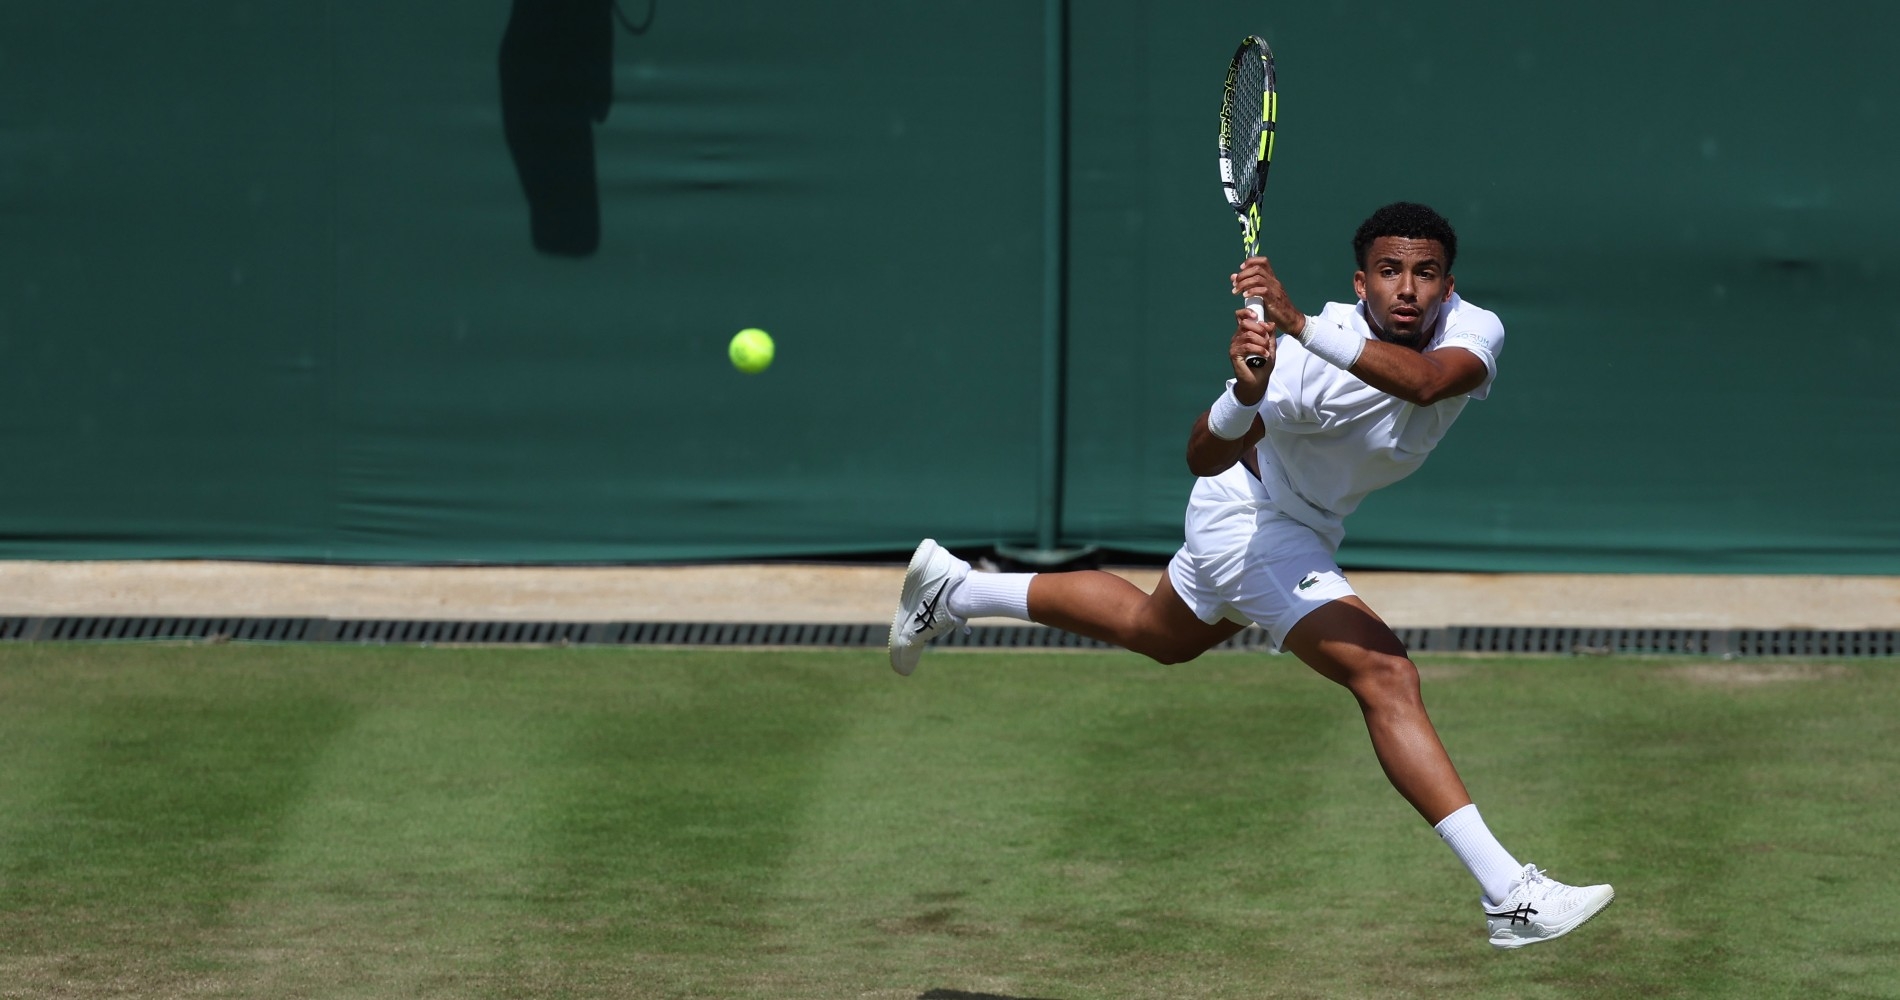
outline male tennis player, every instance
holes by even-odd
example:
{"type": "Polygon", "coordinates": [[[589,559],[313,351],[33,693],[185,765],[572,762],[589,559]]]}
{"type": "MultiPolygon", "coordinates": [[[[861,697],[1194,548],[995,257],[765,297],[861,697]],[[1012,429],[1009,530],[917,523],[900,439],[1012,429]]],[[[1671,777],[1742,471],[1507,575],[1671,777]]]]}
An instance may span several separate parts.
{"type": "Polygon", "coordinates": [[[1334,558],[1346,518],[1368,494],[1415,471],[1472,399],[1488,395],[1505,334],[1497,316],[1462,299],[1454,290],[1455,231],[1427,206],[1401,202],[1381,207],[1354,235],[1356,305],[1332,303],[1311,317],[1294,307],[1266,257],[1250,258],[1231,279],[1234,292],[1263,300],[1265,323],[1243,308],[1227,351],[1234,376],[1192,429],[1187,446],[1188,467],[1198,478],[1185,517],[1185,540],[1152,595],[1107,572],[994,574],[977,572],[931,540],[922,541],[909,565],[891,631],[890,662],[900,675],[912,673],[927,641],[975,617],[1001,616],[1039,622],[1100,639],[1170,664],[1188,661],[1254,622],[1321,675],[1348,688],[1361,706],[1376,755],[1393,785],[1435,829],[1481,885],[1491,945],[1510,949],[1562,936],[1611,904],[1612,886],[1569,887],[1516,860],[1487,829],[1427,716],[1416,670],[1403,644],[1353,589],[1334,558]],[[1246,365],[1249,355],[1267,359],[1261,368],[1246,365]]]}

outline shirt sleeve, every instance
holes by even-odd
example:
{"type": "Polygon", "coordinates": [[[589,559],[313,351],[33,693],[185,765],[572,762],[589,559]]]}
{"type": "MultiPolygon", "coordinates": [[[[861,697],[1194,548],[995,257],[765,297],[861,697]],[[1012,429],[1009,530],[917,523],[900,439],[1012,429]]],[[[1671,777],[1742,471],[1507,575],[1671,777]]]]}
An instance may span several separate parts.
{"type": "Polygon", "coordinates": [[[1487,368],[1487,376],[1482,383],[1468,394],[1473,399],[1485,399],[1497,373],[1497,359],[1504,345],[1505,331],[1498,317],[1490,311],[1466,305],[1449,316],[1450,323],[1434,350],[1452,347],[1464,349],[1478,356],[1487,368]]]}
{"type": "Polygon", "coordinates": [[[1276,352],[1277,357],[1260,413],[1269,429],[1298,433],[1310,432],[1318,429],[1318,419],[1309,396],[1307,373],[1312,364],[1324,364],[1307,352],[1295,337],[1280,338],[1276,352]]]}

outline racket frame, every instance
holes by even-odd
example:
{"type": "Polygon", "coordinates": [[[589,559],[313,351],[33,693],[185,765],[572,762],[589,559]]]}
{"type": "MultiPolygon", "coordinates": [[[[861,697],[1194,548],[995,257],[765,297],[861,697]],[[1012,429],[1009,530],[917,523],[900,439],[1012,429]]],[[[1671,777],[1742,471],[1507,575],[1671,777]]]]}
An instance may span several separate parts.
{"type": "MultiPolygon", "coordinates": [[[[1229,64],[1223,91],[1219,163],[1224,193],[1242,228],[1243,259],[1254,256],[1258,250],[1261,225],[1259,203],[1270,167],[1275,141],[1277,117],[1277,86],[1274,55],[1264,39],[1250,34],[1238,46],[1229,64]],[[1241,172],[1231,155],[1238,130],[1253,128],[1251,109],[1238,116],[1234,106],[1238,82],[1252,59],[1262,62],[1263,82],[1258,139],[1252,151],[1255,157],[1251,183],[1244,191],[1235,179],[1241,172]]],[[[1248,298],[1244,304],[1264,321],[1264,308],[1259,298],[1248,298]]],[[[1265,364],[1265,358],[1249,357],[1247,363],[1253,368],[1265,364]]]]}

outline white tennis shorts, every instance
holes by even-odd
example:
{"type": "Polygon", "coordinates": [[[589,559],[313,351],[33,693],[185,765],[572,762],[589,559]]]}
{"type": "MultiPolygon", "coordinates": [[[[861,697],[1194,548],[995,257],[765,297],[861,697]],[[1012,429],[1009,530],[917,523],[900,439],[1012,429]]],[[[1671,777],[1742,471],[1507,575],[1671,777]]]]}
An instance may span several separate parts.
{"type": "Polygon", "coordinates": [[[1199,479],[1192,492],[1185,517],[1185,543],[1169,562],[1168,573],[1175,590],[1199,619],[1210,624],[1223,619],[1243,624],[1258,624],[1267,629],[1276,648],[1283,648],[1286,634],[1308,613],[1330,602],[1356,593],[1335,561],[1335,544],[1308,526],[1278,511],[1256,492],[1250,473],[1238,465],[1216,477],[1199,479]]]}

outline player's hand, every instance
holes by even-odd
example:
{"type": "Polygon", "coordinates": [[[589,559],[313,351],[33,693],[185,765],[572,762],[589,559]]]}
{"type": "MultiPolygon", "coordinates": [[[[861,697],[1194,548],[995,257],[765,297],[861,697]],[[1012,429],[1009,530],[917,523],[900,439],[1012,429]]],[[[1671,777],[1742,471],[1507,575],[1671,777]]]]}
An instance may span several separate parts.
{"type": "Polygon", "coordinates": [[[1280,331],[1298,337],[1303,331],[1305,316],[1291,301],[1284,288],[1272,269],[1269,259],[1262,255],[1247,259],[1238,273],[1230,276],[1234,292],[1248,298],[1260,298],[1267,319],[1280,331]]]}
{"type": "Polygon", "coordinates": [[[1243,308],[1235,312],[1236,329],[1230,344],[1229,357],[1237,380],[1233,390],[1235,398],[1244,405],[1252,406],[1264,397],[1275,360],[1275,332],[1273,323],[1260,321],[1250,309],[1243,308]],[[1248,357],[1262,357],[1266,362],[1258,368],[1247,365],[1248,357]]]}

